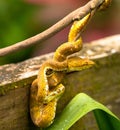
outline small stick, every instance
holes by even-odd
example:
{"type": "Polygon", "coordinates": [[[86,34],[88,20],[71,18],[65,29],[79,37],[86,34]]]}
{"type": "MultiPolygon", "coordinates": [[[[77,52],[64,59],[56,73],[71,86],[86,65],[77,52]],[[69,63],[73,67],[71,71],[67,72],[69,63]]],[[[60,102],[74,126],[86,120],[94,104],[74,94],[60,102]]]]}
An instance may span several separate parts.
{"type": "Polygon", "coordinates": [[[38,44],[42,41],[46,40],[47,39],[55,34],[60,31],[71,23],[75,20],[77,19],[81,19],[86,15],[93,10],[98,8],[104,1],[105,0],[92,0],[90,1],[85,5],[84,6],[77,9],[69,14],[61,20],[43,32],[36,35],[27,39],[10,46],[0,49],[0,57],[4,56],[17,51],[28,47],[34,45],[38,44]]]}

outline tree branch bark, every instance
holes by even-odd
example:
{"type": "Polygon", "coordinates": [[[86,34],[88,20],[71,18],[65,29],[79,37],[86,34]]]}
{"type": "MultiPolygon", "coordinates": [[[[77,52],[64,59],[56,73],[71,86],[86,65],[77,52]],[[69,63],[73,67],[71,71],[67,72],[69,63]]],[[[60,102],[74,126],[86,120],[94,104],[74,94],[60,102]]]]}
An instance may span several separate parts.
{"type": "Polygon", "coordinates": [[[0,57],[4,56],[17,51],[28,47],[33,45],[40,44],[38,43],[47,39],[55,34],[60,31],[72,22],[77,19],[81,19],[86,15],[93,10],[98,8],[105,0],[92,0],[90,1],[84,6],[77,9],[69,14],[61,20],[43,32],[36,35],[27,39],[10,46],[0,49],[0,57]]]}

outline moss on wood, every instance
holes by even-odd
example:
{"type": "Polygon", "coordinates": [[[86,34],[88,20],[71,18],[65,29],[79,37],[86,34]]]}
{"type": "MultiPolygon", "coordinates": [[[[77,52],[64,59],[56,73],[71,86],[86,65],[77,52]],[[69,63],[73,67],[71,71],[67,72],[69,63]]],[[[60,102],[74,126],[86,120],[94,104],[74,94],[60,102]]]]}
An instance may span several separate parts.
{"type": "MultiPolygon", "coordinates": [[[[119,61],[120,54],[120,35],[110,37],[95,41],[90,44],[85,44],[83,50],[76,54],[76,55],[84,57],[88,56],[96,62],[96,66],[90,69],[79,72],[70,73],[65,76],[63,83],[66,87],[66,91],[60,100],[58,104],[57,111],[57,115],[61,112],[65,106],[77,93],[84,92],[104,104],[109,108],[120,118],[120,59],[119,61]]],[[[46,60],[52,58],[53,53],[34,58],[28,60],[17,64],[13,64],[5,65],[0,67],[0,129],[9,130],[29,130],[35,128],[31,121],[29,114],[29,89],[32,82],[36,77],[39,68],[42,63],[46,60]]],[[[86,129],[92,130],[97,128],[95,121],[92,114],[89,114],[75,124],[71,129],[77,129],[81,130],[86,129]]]]}

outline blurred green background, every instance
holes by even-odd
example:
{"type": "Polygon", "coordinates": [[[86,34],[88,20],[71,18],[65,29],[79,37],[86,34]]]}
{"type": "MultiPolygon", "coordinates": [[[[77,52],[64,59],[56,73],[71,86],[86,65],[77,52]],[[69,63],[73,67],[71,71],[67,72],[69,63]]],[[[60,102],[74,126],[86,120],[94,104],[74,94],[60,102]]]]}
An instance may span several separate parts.
{"type": "MultiPolygon", "coordinates": [[[[83,5],[89,1],[87,0],[55,0],[0,0],[0,48],[6,47],[13,44],[26,39],[39,33],[43,31],[54,24],[59,20],[75,9],[83,5]]],[[[93,18],[87,27],[87,28],[83,34],[83,41],[86,42],[108,36],[120,33],[120,0],[113,0],[112,4],[111,5],[107,10],[100,12],[96,13],[95,17],[93,18]]],[[[16,53],[9,54],[8,56],[0,57],[0,65],[11,63],[15,63],[29,58],[32,57],[40,55],[54,51],[60,44],[66,41],[67,41],[67,37],[69,30],[69,26],[51,38],[43,42],[38,45],[30,47],[21,51],[19,51],[16,53]]]]}

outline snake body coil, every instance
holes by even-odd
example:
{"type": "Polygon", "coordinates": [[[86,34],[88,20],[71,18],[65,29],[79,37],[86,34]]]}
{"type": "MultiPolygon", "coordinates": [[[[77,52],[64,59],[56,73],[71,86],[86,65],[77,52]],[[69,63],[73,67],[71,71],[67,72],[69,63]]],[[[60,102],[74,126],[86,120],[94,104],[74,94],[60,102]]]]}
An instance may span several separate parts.
{"type": "MultiPolygon", "coordinates": [[[[50,125],[53,121],[55,116],[57,103],[59,99],[64,92],[65,91],[65,87],[61,84],[61,82],[65,74],[72,71],[79,71],[90,67],[94,65],[94,62],[90,60],[86,59],[82,59],[78,57],[71,57],[71,54],[73,54],[81,50],[82,48],[82,40],[80,36],[84,28],[91,16],[90,12],[88,15],[86,15],[83,19],[74,22],[70,30],[68,37],[68,42],[64,43],[59,47],[56,50],[54,55],[53,60],[47,61],[44,63],[42,65],[39,71],[37,79],[34,80],[31,87],[30,100],[30,113],[33,123],[39,127],[46,127],[50,125]]],[[[97,10],[101,10],[107,7],[111,2],[111,0],[104,0],[102,4],[97,8],[97,10]]]]}
{"type": "Polygon", "coordinates": [[[34,123],[35,124],[40,127],[46,127],[50,125],[53,121],[55,116],[56,111],[56,107],[58,99],[59,99],[64,92],[65,88],[61,83],[62,80],[65,74],[72,71],[79,71],[90,67],[94,65],[94,62],[91,61],[87,59],[82,59],[78,57],[67,57],[81,50],[82,48],[82,41],[81,36],[79,39],[78,34],[81,32],[88,21],[90,17],[90,15],[89,13],[86,17],[79,21],[75,21],[75,22],[71,28],[68,38],[68,42],[64,43],[59,47],[57,49],[55,52],[53,59],[54,60],[47,61],[44,63],[42,65],[39,71],[37,79],[33,81],[31,88],[30,101],[30,111],[31,117],[34,123]],[[50,75],[49,73],[50,69],[52,71],[50,75]]]}

